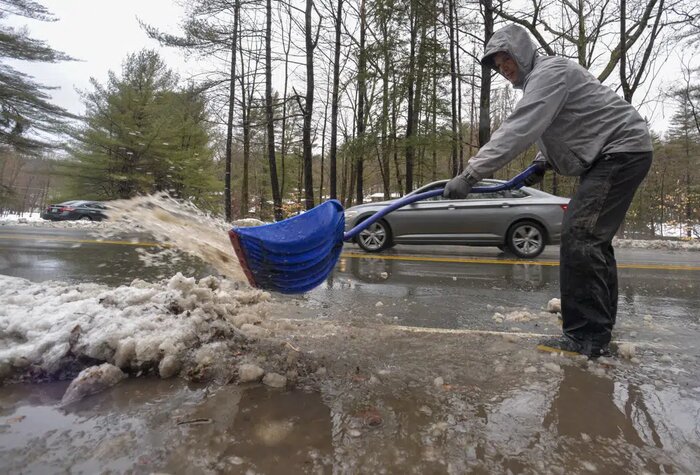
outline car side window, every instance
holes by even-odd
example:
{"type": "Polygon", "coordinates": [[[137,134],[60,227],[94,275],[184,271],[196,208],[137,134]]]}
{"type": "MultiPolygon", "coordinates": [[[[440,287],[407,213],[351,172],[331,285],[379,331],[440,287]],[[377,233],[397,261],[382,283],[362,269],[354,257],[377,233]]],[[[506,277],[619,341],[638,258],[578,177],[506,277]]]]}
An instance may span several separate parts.
{"type": "Polygon", "coordinates": [[[501,191],[491,192],[469,193],[466,199],[476,200],[475,199],[481,200],[492,199],[506,199],[506,194],[505,189],[501,191]]]}
{"type": "Polygon", "coordinates": [[[470,193],[466,199],[477,199],[481,200],[494,199],[501,199],[524,198],[530,195],[522,190],[518,189],[513,190],[504,190],[492,192],[476,193],[470,193]]]}
{"type": "MultiPolygon", "coordinates": [[[[420,201],[440,201],[444,199],[442,195],[438,195],[431,197],[420,201]]],[[[440,188],[441,188],[445,185],[436,185],[436,186],[422,190],[421,192],[425,192],[434,190],[440,188]]]]}
{"type": "MultiPolygon", "coordinates": [[[[474,193],[470,193],[465,200],[487,200],[500,199],[523,198],[530,196],[528,193],[520,189],[516,189],[514,190],[503,190],[494,192],[474,193]]],[[[441,194],[433,197],[422,200],[423,202],[432,201],[441,201],[445,200],[441,194]]],[[[495,183],[491,182],[482,182],[477,186],[494,186],[495,183]]],[[[427,188],[419,191],[425,192],[435,188],[444,186],[443,183],[432,188],[427,188]]]]}
{"type": "Polygon", "coordinates": [[[528,193],[520,189],[515,189],[517,190],[510,190],[509,192],[510,196],[508,197],[513,198],[524,198],[530,196],[528,193]]]}

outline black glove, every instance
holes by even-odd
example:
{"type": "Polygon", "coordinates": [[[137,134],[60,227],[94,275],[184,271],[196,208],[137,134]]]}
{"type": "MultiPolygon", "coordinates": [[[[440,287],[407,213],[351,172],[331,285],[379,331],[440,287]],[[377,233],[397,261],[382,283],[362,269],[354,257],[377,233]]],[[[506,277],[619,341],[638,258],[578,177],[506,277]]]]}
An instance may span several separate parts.
{"type": "Polygon", "coordinates": [[[464,173],[455,177],[448,182],[445,187],[443,193],[443,197],[447,199],[462,199],[466,198],[472,188],[479,180],[475,178],[465,171],[464,173]]]}
{"type": "Polygon", "coordinates": [[[547,167],[545,162],[538,162],[532,163],[537,166],[532,174],[531,174],[523,180],[523,185],[530,187],[541,182],[544,178],[547,167]]]}

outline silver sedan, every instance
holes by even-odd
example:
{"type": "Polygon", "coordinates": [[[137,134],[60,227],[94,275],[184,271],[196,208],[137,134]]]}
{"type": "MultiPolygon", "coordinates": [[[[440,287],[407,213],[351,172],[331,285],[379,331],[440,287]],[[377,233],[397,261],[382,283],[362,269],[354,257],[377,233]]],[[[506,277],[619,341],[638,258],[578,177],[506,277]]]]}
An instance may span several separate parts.
{"type": "MultiPolygon", "coordinates": [[[[367,252],[379,252],[397,244],[411,244],[496,246],[521,258],[534,258],[542,252],[547,244],[557,244],[560,240],[562,220],[570,200],[532,188],[524,187],[519,189],[482,193],[473,193],[463,200],[445,199],[439,196],[416,202],[393,211],[357,235],[355,242],[367,252]]],[[[392,202],[384,201],[358,205],[345,210],[345,228],[346,232],[392,202]]],[[[414,194],[445,187],[447,179],[428,184],[412,192],[414,194]]],[[[478,186],[493,186],[504,182],[498,180],[482,180],[478,186]]]]}

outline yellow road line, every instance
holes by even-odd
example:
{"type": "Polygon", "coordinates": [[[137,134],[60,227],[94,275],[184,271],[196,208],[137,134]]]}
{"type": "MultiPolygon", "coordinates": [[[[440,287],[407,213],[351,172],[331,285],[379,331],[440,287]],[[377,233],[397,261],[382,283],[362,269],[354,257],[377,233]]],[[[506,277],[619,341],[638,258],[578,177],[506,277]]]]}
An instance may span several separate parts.
{"type": "MultiPolygon", "coordinates": [[[[432,262],[462,263],[471,264],[516,265],[527,264],[541,266],[560,266],[558,261],[541,261],[506,259],[455,257],[441,257],[382,255],[351,253],[342,253],[341,257],[348,258],[394,260],[405,261],[432,262]]],[[[73,239],[60,237],[12,234],[14,235],[0,235],[0,239],[30,240],[93,244],[107,244],[146,247],[163,247],[167,248],[174,247],[172,244],[152,242],[105,240],[73,239]]],[[[641,264],[624,264],[618,263],[618,268],[657,270],[669,270],[700,271],[700,266],[641,264]]]]}
{"type": "Polygon", "coordinates": [[[437,262],[460,263],[493,264],[509,265],[527,263],[545,266],[557,266],[560,264],[555,261],[527,261],[503,259],[477,258],[444,257],[410,256],[380,255],[349,253],[342,253],[341,257],[368,259],[399,260],[410,261],[422,261],[437,262]]]}
{"type": "MultiPolygon", "coordinates": [[[[411,261],[434,262],[481,264],[507,265],[526,264],[541,266],[559,266],[559,262],[555,261],[541,261],[525,260],[503,259],[481,258],[438,257],[412,256],[381,255],[377,255],[350,253],[342,253],[341,257],[349,258],[390,260],[411,261]]],[[[622,264],[618,263],[617,268],[641,269],[662,270],[671,270],[700,271],[700,266],[669,265],[653,264],[622,264]]]]}
{"type": "Polygon", "coordinates": [[[145,247],[174,247],[170,244],[153,242],[129,241],[106,240],[92,239],[79,239],[49,236],[25,235],[14,234],[12,235],[0,235],[0,239],[19,240],[48,241],[57,242],[74,243],[97,244],[104,244],[121,245],[145,247]]]}

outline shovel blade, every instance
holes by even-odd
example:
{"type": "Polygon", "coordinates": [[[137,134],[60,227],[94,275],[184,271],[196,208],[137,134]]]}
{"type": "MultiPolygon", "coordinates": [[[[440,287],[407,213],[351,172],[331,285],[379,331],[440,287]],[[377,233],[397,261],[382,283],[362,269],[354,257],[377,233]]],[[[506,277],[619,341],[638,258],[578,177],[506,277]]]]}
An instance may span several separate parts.
{"type": "Polygon", "coordinates": [[[290,294],[302,293],[312,289],[321,284],[334,268],[342,250],[345,221],[343,206],[336,200],[330,200],[302,214],[275,223],[252,227],[234,227],[228,233],[240,263],[249,282],[252,286],[266,290],[290,294]]]}

